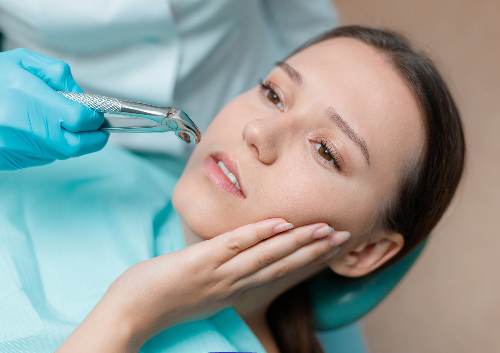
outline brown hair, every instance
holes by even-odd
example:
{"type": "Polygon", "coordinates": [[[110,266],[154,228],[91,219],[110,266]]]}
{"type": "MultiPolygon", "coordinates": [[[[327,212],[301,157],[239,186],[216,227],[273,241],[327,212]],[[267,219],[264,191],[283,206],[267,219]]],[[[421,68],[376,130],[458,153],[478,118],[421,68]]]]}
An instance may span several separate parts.
{"type": "MultiPolygon", "coordinates": [[[[422,53],[414,50],[408,40],[395,32],[356,26],[346,26],[337,28],[322,35],[298,49],[292,55],[303,50],[316,43],[335,38],[344,37],[357,39],[379,51],[402,77],[412,92],[420,108],[425,130],[425,151],[413,161],[405,166],[400,183],[398,197],[382,209],[379,216],[380,224],[384,227],[400,233],[405,239],[404,248],[386,266],[396,262],[421,243],[431,232],[443,215],[450,203],[463,173],[465,157],[465,140],[458,110],[446,85],[430,59],[422,53]]],[[[269,308],[267,315],[268,324],[282,352],[323,352],[316,339],[305,287],[303,284],[291,289],[276,299],[269,308]]]]}

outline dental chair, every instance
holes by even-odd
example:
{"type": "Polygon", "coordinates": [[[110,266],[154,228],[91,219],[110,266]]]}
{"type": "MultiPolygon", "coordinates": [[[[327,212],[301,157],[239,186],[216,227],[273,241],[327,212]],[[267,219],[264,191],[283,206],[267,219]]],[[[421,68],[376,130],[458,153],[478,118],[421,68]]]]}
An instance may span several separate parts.
{"type": "Polygon", "coordinates": [[[366,352],[366,348],[360,339],[361,333],[358,325],[352,325],[376,307],[392,290],[399,282],[417,259],[425,246],[426,240],[396,264],[360,278],[348,278],[330,273],[314,277],[308,281],[308,285],[316,328],[318,332],[318,337],[327,353],[361,353],[366,352]]]}
{"type": "MultiPolygon", "coordinates": [[[[308,280],[308,286],[316,328],[319,339],[327,353],[367,353],[366,348],[364,344],[361,331],[356,322],[376,307],[392,290],[409,270],[420,254],[425,246],[426,240],[396,264],[360,278],[349,278],[340,276],[330,272],[320,275],[308,280]]],[[[135,153],[151,162],[177,176],[181,175],[185,165],[180,159],[159,155],[143,153],[135,153]]]]}

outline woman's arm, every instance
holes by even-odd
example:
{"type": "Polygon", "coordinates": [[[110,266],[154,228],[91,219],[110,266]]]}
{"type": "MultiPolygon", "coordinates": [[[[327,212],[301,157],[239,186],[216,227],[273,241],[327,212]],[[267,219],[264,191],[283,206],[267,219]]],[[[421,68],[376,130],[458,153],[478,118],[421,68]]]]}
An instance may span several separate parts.
{"type": "Polygon", "coordinates": [[[134,322],[133,318],[128,317],[124,315],[121,303],[105,295],[98,303],[84,320],[63,343],[55,352],[118,352],[122,353],[137,352],[148,339],[140,339],[137,334],[139,330],[133,326],[134,322]]]}
{"type": "Polygon", "coordinates": [[[137,352],[144,343],[159,332],[192,318],[201,319],[241,301],[249,289],[269,283],[315,260],[343,242],[343,234],[329,236],[333,230],[323,223],[312,224],[293,229],[284,219],[270,219],[242,227],[214,238],[188,247],[182,250],[150,259],[134,265],[113,282],[103,297],[86,318],[59,348],[56,352],[137,352]]]}

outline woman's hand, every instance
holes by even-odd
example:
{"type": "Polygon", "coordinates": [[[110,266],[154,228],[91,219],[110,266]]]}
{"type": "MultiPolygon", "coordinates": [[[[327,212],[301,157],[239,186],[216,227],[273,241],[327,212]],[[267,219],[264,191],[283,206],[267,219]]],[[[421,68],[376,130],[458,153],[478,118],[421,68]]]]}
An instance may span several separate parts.
{"type": "Polygon", "coordinates": [[[75,351],[77,341],[85,342],[85,350],[89,350],[90,336],[92,341],[92,351],[138,351],[147,340],[159,332],[192,317],[215,312],[238,303],[249,289],[274,281],[308,264],[322,256],[334,255],[337,246],[347,239],[343,231],[335,233],[326,223],[318,223],[291,229],[293,226],[282,219],[271,219],[247,225],[209,240],[198,243],[176,252],[159,256],[132,266],[117,279],[85,320],[60,348],[71,347],[71,351],[75,351]]]}

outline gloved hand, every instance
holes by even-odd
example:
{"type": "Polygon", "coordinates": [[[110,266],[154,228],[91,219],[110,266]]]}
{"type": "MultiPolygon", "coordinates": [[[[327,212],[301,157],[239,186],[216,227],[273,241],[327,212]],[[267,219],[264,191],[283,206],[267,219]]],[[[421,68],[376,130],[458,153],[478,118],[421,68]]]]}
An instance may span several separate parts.
{"type": "Polygon", "coordinates": [[[102,125],[104,116],[81,104],[68,99],[57,93],[56,90],[83,92],[73,79],[69,66],[62,61],[22,49],[0,53],[0,170],[12,170],[51,163],[55,160],[79,156],[102,149],[108,140],[108,135],[96,130],[102,125]]]}

